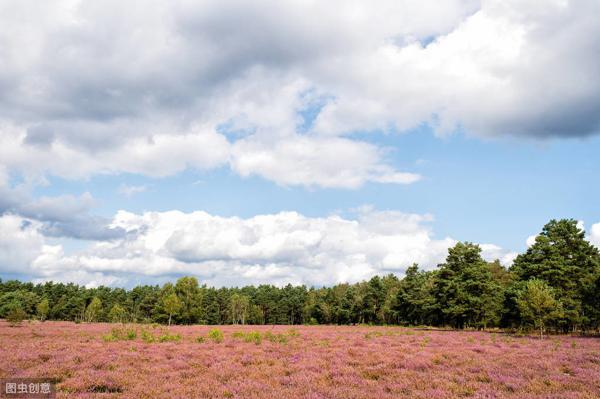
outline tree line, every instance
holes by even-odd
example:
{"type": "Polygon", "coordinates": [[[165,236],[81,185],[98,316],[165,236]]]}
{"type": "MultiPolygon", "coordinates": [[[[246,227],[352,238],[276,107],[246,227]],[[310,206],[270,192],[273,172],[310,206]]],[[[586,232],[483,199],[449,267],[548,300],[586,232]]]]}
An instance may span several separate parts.
{"type": "Polygon", "coordinates": [[[38,284],[13,280],[0,282],[0,318],[33,318],[82,322],[152,322],[170,324],[383,324],[444,326],[456,328],[500,328],[548,330],[559,332],[580,331],[598,331],[600,324],[600,251],[585,239],[585,234],[573,219],[551,220],[527,250],[518,256],[507,270],[499,261],[487,262],[482,258],[480,246],[467,242],[460,242],[448,250],[446,261],[433,270],[422,270],[415,264],[409,267],[402,278],[389,274],[353,284],[344,283],[321,288],[287,285],[283,287],[268,285],[217,288],[199,284],[195,277],[181,277],[173,284],[137,286],[129,290],[108,287],[88,288],[79,285],[49,282],[38,284]]]}

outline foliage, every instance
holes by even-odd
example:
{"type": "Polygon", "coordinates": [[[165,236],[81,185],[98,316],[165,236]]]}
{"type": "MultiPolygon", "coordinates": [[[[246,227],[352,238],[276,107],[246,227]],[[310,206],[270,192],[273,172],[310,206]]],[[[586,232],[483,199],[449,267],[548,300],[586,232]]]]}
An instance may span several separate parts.
{"type": "Polygon", "coordinates": [[[37,315],[42,322],[45,321],[48,316],[48,314],[50,310],[49,302],[47,298],[45,298],[37,304],[36,309],[37,315]]]}
{"type": "Polygon", "coordinates": [[[125,340],[135,340],[137,337],[137,330],[133,327],[125,328],[127,327],[116,327],[112,328],[110,333],[105,335],[102,337],[105,342],[111,342],[125,340]]]}
{"type": "Polygon", "coordinates": [[[250,298],[246,295],[241,295],[235,292],[230,298],[231,317],[233,324],[245,324],[249,314],[250,306],[250,298]]]}
{"type": "Polygon", "coordinates": [[[113,305],[113,306],[109,312],[108,317],[109,320],[114,323],[123,323],[126,317],[126,311],[121,305],[117,304],[113,305]]]}
{"type": "Polygon", "coordinates": [[[252,342],[256,344],[257,345],[261,344],[262,340],[262,336],[261,336],[260,332],[254,331],[250,331],[244,335],[244,341],[249,343],[252,342]]]}
{"type": "Polygon", "coordinates": [[[99,297],[94,297],[90,303],[87,307],[85,311],[85,320],[88,322],[92,322],[97,321],[102,311],[102,302],[99,297]]]}
{"type": "Polygon", "coordinates": [[[533,279],[528,281],[518,297],[517,303],[522,319],[526,322],[532,323],[536,329],[540,330],[540,338],[542,338],[545,326],[547,322],[560,316],[561,314],[561,306],[560,302],[556,300],[554,291],[545,281],[537,279],[533,279]]]}
{"type": "Polygon", "coordinates": [[[542,279],[555,290],[556,297],[560,298],[563,308],[563,313],[560,322],[564,330],[574,330],[579,326],[586,327],[598,325],[598,320],[591,319],[593,307],[585,299],[590,297],[589,291],[600,269],[600,255],[598,249],[585,240],[585,232],[577,226],[577,221],[571,220],[552,220],[543,227],[542,231],[536,238],[534,244],[529,247],[525,253],[517,256],[511,269],[519,280],[542,279]]]}
{"type": "Polygon", "coordinates": [[[441,265],[434,284],[433,295],[436,299],[438,314],[443,323],[447,323],[459,328],[468,327],[486,327],[497,322],[500,316],[501,306],[501,286],[495,281],[488,265],[481,257],[481,250],[479,246],[471,243],[457,243],[454,247],[449,249],[446,263],[441,265]]]}
{"type": "Polygon", "coordinates": [[[177,342],[181,341],[182,337],[180,334],[174,333],[165,332],[158,337],[158,341],[162,343],[167,342],[177,342]]]}
{"type": "Polygon", "coordinates": [[[218,329],[214,328],[216,329],[211,329],[208,334],[208,338],[214,342],[217,343],[222,343],[224,339],[224,335],[222,331],[218,329]]]}
{"type": "Polygon", "coordinates": [[[163,304],[165,311],[169,314],[168,322],[169,327],[171,323],[172,316],[180,311],[183,305],[180,299],[175,293],[171,293],[163,298],[163,304]]]}
{"type": "Polygon", "coordinates": [[[172,293],[169,297],[172,302],[177,298],[179,304],[167,309],[168,313],[170,308],[173,314],[178,313],[180,322],[184,324],[194,324],[199,322],[201,315],[201,292],[199,288],[197,279],[194,277],[183,277],[178,279],[175,285],[175,299],[172,293]]]}
{"type": "Polygon", "coordinates": [[[8,311],[6,315],[6,319],[11,326],[16,326],[20,324],[21,322],[27,318],[27,314],[25,312],[20,306],[16,305],[9,310],[8,311]]]}
{"type": "Polygon", "coordinates": [[[430,321],[432,311],[435,304],[431,293],[434,280],[433,278],[434,274],[420,271],[417,264],[413,264],[407,270],[404,278],[399,282],[395,300],[393,307],[395,321],[399,323],[411,325],[423,325],[430,321]]]}

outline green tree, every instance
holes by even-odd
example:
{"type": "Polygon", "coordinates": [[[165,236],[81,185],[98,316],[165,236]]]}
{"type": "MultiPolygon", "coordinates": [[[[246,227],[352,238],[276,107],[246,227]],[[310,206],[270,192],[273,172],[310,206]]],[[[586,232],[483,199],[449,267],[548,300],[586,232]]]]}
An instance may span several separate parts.
{"type": "Polygon", "coordinates": [[[85,310],[85,320],[88,322],[92,322],[97,321],[101,314],[102,310],[102,302],[98,297],[94,297],[90,303],[85,310]]]}
{"type": "Polygon", "coordinates": [[[396,293],[396,298],[393,309],[398,323],[412,325],[421,325],[426,323],[434,303],[434,299],[431,294],[432,285],[433,281],[430,273],[419,271],[416,263],[407,268],[404,278],[400,281],[398,289],[396,293]]]}
{"type": "Polygon", "coordinates": [[[125,309],[121,306],[118,304],[114,304],[108,313],[108,317],[111,322],[116,323],[121,323],[125,320],[126,314],[127,314],[125,309]]]}
{"type": "Polygon", "coordinates": [[[178,313],[182,309],[182,304],[180,300],[176,294],[173,293],[163,298],[163,306],[168,315],[168,325],[171,325],[172,316],[178,313]]]}
{"type": "Polygon", "coordinates": [[[385,301],[386,295],[380,276],[373,276],[368,282],[365,295],[363,298],[364,314],[364,322],[369,323],[380,323],[382,320],[377,316],[380,314],[380,310],[385,301]]]}
{"type": "Polygon", "coordinates": [[[579,326],[588,324],[590,320],[587,314],[592,313],[593,307],[583,301],[600,268],[600,256],[598,249],[585,240],[585,232],[577,226],[577,221],[570,219],[552,220],[544,226],[541,233],[537,236],[533,245],[529,247],[525,253],[517,256],[511,269],[518,279],[526,281],[532,279],[541,279],[548,283],[555,291],[556,296],[561,299],[564,311],[562,321],[563,328],[575,330],[579,326]]]}
{"type": "Polygon", "coordinates": [[[489,324],[494,324],[499,320],[502,303],[502,293],[500,285],[495,281],[487,264],[481,257],[481,250],[479,246],[468,242],[463,243],[459,242],[454,247],[449,249],[445,264],[440,265],[436,280],[433,288],[441,321],[460,328],[473,326],[486,328],[489,324]]]}
{"type": "Polygon", "coordinates": [[[45,298],[37,304],[36,308],[37,314],[39,318],[42,322],[45,321],[49,313],[50,307],[48,298],[45,298]]]}
{"type": "Polygon", "coordinates": [[[532,323],[536,329],[539,329],[541,340],[546,323],[550,320],[557,317],[560,313],[560,304],[555,298],[554,290],[543,280],[533,279],[528,281],[518,297],[517,303],[521,316],[524,321],[532,323]]]}
{"type": "Polygon", "coordinates": [[[197,323],[201,316],[201,304],[202,302],[198,282],[195,277],[180,277],[175,284],[175,291],[181,302],[181,307],[179,316],[181,321],[186,324],[190,324],[197,323]]]}
{"type": "Polygon", "coordinates": [[[514,275],[501,264],[499,260],[495,260],[492,262],[488,262],[488,267],[495,281],[501,286],[505,288],[509,286],[514,280],[514,275]]]}
{"type": "Polygon", "coordinates": [[[6,292],[0,296],[0,317],[5,317],[8,311],[13,308],[17,304],[27,315],[31,315],[35,314],[35,309],[36,305],[39,301],[39,297],[35,293],[30,291],[22,286],[15,287],[14,291],[10,291],[6,292]]]}
{"type": "Polygon", "coordinates": [[[239,324],[237,323],[245,324],[249,314],[250,308],[250,298],[245,295],[241,295],[235,292],[230,299],[230,307],[231,317],[233,324],[239,324]]]}
{"type": "Polygon", "coordinates": [[[11,326],[16,326],[20,324],[23,320],[27,318],[27,314],[26,313],[19,304],[15,303],[8,311],[6,317],[6,319],[11,326]]]}

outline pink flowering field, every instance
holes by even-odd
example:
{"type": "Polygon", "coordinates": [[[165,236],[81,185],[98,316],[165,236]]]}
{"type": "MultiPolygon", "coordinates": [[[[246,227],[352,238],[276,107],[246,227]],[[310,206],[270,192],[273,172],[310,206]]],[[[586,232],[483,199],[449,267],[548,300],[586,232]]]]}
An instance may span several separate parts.
{"type": "Polygon", "coordinates": [[[24,322],[21,326],[12,327],[0,320],[0,377],[45,377],[57,382],[58,398],[118,397],[123,398],[457,398],[600,398],[600,339],[554,335],[541,340],[534,337],[517,337],[497,333],[423,330],[395,327],[329,326],[176,326],[168,328],[159,326],[100,324],[76,324],[68,322],[24,322]]]}

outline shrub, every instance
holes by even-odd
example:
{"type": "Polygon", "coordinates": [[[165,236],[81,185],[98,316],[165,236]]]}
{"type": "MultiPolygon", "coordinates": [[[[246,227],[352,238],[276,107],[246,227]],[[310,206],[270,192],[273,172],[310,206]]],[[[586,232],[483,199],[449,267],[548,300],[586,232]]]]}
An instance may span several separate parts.
{"type": "Polygon", "coordinates": [[[284,344],[288,342],[288,337],[287,335],[278,333],[279,334],[273,334],[272,332],[268,331],[269,332],[264,333],[264,338],[269,341],[275,343],[282,343],[284,344]]]}
{"type": "Polygon", "coordinates": [[[224,339],[224,336],[222,331],[218,329],[215,328],[215,329],[210,330],[208,334],[209,339],[216,343],[222,343],[224,339]]]}
{"type": "Polygon", "coordinates": [[[156,339],[153,334],[152,334],[148,331],[146,329],[142,329],[141,334],[141,339],[146,343],[152,343],[156,341],[156,339]]]}
{"type": "Polygon", "coordinates": [[[251,331],[246,334],[244,338],[244,341],[249,343],[253,341],[256,345],[260,345],[262,341],[262,337],[260,333],[256,331],[251,331]]]}
{"type": "Polygon", "coordinates": [[[204,343],[205,341],[205,340],[204,336],[199,336],[196,338],[196,342],[199,343],[204,343]]]}
{"type": "Polygon", "coordinates": [[[136,339],[137,335],[137,332],[133,329],[129,329],[127,332],[127,336],[126,336],[128,340],[132,340],[136,339]]]}
{"type": "Polygon", "coordinates": [[[286,344],[288,341],[288,337],[285,335],[281,334],[277,334],[277,342],[282,344],[286,344]]]}
{"type": "Polygon", "coordinates": [[[269,331],[268,331],[264,333],[264,338],[269,341],[272,342],[276,342],[277,338],[277,336],[271,332],[269,331]]]}
{"type": "Polygon", "coordinates": [[[121,306],[119,304],[115,304],[111,309],[109,312],[108,317],[111,322],[115,323],[119,322],[120,323],[124,322],[125,319],[127,314],[126,310],[121,306]]]}
{"type": "Polygon", "coordinates": [[[114,342],[118,340],[113,334],[109,333],[102,336],[102,340],[105,342],[114,342]]]}
{"type": "Polygon", "coordinates": [[[158,341],[162,343],[165,342],[179,342],[181,339],[181,335],[179,334],[173,334],[166,332],[168,333],[162,334],[164,335],[159,336],[158,341]]]}
{"type": "Polygon", "coordinates": [[[380,337],[384,334],[380,331],[372,331],[365,333],[365,335],[364,335],[366,339],[370,339],[374,337],[380,337]]]}
{"type": "Polygon", "coordinates": [[[110,333],[103,336],[103,340],[106,342],[112,342],[122,340],[135,340],[137,337],[137,332],[135,328],[112,328],[110,333]]]}
{"type": "Polygon", "coordinates": [[[16,326],[20,324],[23,320],[27,318],[27,315],[23,309],[19,306],[13,306],[9,311],[6,316],[6,320],[8,321],[11,326],[16,326]]]}

